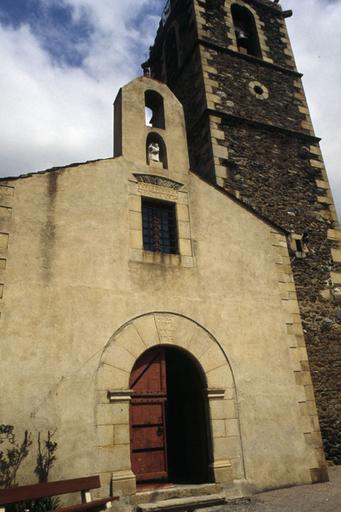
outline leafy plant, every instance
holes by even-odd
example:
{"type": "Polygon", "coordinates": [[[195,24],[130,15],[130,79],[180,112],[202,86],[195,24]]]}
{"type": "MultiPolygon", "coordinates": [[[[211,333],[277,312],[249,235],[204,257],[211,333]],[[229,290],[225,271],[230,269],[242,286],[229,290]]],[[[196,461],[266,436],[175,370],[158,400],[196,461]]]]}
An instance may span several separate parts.
{"type": "Polygon", "coordinates": [[[24,437],[21,443],[17,442],[13,426],[1,424],[0,427],[0,445],[5,443],[7,446],[5,450],[0,452],[0,488],[7,488],[17,486],[16,478],[18,470],[22,462],[27,456],[29,452],[29,448],[32,443],[32,435],[25,429],[24,437]]]}
{"type": "Polygon", "coordinates": [[[9,509],[5,512],[48,512],[57,509],[60,505],[60,499],[57,497],[44,497],[35,500],[23,502],[14,505],[9,509]]]}
{"type": "MultiPolygon", "coordinates": [[[[17,486],[16,477],[19,467],[29,453],[29,449],[32,443],[32,435],[26,429],[22,442],[18,443],[15,435],[13,426],[0,424],[0,445],[6,442],[7,446],[6,451],[0,451],[0,488],[8,488],[17,486]]],[[[48,431],[47,435],[47,439],[42,441],[40,431],[37,440],[38,450],[34,472],[37,475],[39,483],[44,483],[48,481],[49,473],[56,459],[55,453],[58,445],[53,439],[56,431],[48,431]]],[[[47,512],[59,508],[60,499],[56,497],[44,497],[39,499],[31,501],[17,503],[6,507],[7,512],[47,512]]]]}
{"type": "MultiPolygon", "coordinates": [[[[34,473],[37,475],[39,483],[46,483],[48,480],[49,473],[56,459],[55,453],[58,445],[53,439],[56,431],[48,431],[46,440],[42,441],[41,438],[41,434],[39,431],[37,440],[38,446],[38,451],[34,473]]],[[[44,497],[46,498],[41,498],[29,503],[25,503],[25,510],[29,510],[31,512],[46,512],[57,509],[60,502],[59,498],[53,497],[44,497]]]]}
{"type": "Polygon", "coordinates": [[[38,453],[36,461],[36,466],[34,472],[38,477],[39,483],[44,483],[48,481],[49,472],[53,465],[56,459],[55,453],[58,445],[53,439],[56,431],[48,431],[47,438],[42,444],[40,431],[38,434],[38,453]]]}

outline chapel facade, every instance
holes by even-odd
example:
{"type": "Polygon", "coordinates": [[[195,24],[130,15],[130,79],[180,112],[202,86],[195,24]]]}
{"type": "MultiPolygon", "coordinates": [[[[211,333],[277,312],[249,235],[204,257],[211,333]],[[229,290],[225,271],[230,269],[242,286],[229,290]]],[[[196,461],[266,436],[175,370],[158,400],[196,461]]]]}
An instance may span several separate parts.
{"type": "MultiPolygon", "coordinates": [[[[171,484],[174,494],[178,485],[189,485],[191,496],[205,487],[205,493],[223,497],[244,495],[271,488],[325,481],[328,477],[304,333],[292,259],[292,232],[242,200],[221,182],[201,175],[201,168],[192,169],[193,147],[189,130],[188,110],[164,82],[144,75],[121,88],[115,101],[114,158],[72,165],[0,181],[0,275],[1,281],[0,318],[2,378],[0,382],[0,403],[2,422],[13,425],[19,431],[56,431],[57,459],[50,479],[56,480],[100,473],[104,493],[119,494],[130,507],[157,497],[143,492],[145,486],[171,484]]],[[[215,116],[217,156],[211,161],[220,166],[227,152],[219,116],[207,111],[208,119],[215,116]]],[[[21,482],[32,483],[31,460],[19,477],[21,482]]],[[[173,18],[171,12],[163,25],[170,28],[173,18]]],[[[191,15],[198,16],[203,10],[201,4],[191,15]]],[[[341,234],[330,227],[336,242],[341,234]]]]}

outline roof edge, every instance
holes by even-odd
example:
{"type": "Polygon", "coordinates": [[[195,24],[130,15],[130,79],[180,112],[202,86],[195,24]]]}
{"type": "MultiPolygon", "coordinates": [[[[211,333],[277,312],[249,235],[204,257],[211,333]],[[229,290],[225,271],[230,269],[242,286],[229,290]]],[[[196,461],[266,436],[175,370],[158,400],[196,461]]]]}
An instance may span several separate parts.
{"type": "Polygon", "coordinates": [[[38,171],[33,171],[26,173],[21,174],[17,176],[0,177],[0,182],[5,181],[13,181],[27,178],[32,177],[38,175],[46,174],[50,172],[54,172],[62,170],[65,170],[69,168],[73,168],[88,164],[94,163],[102,161],[114,160],[116,157],[110,157],[106,158],[102,158],[91,160],[80,162],[71,163],[63,166],[57,166],[42,170],[38,171]]]}

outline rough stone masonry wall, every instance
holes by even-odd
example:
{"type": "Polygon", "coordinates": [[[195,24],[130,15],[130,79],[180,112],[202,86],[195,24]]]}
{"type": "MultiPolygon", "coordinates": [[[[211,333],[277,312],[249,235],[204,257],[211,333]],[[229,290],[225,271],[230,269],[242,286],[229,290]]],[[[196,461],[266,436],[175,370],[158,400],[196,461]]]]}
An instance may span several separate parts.
{"type": "Polygon", "coordinates": [[[267,44],[272,61],[277,65],[280,66],[295,70],[296,68],[290,43],[287,33],[285,24],[282,17],[275,15],[274,5],[269,2],[262,6],[261,3],[256,3],[251,0],[244,0],[244,3],[255,9],[264,34],[266,38],[267,44]],[[268,8],[270,4],[271,9],[268,8]]]}
{"type": "Polygon", "coordinates": [[[195,48],[191,57],[187,63],[182,69],[181,74],[181,81],[177,81],[173,87],[173,91],[177,96],[185,107],[186,126],[191,127],[187,130],[187,134],[190,162],[191,169],[198,169],[201,175],[212,180],[214,173],[214,169],[212,165],[212,154],[210,133],[205,114],[206,106],[206,101],[203,84],[202,71],[198,54],[199,49],[195,48]],[[181,86],[184,81],[192,84],[191,89],[185,89],[181,86]]]}
{"type": "Polygon", "coordinates": [[[281,9],[270,1],[246,0],[195,0],[197,13],[201,19],[198,20],[199,36],[200,37],[220,46],[234,50],[237,50],[231,13],[231,4],[238,4],[246,6],[252,13],[254,17],[261,46],[264,60],[290,69],[295,70],[296,68],[292,52],[285,25],[280,14],[281,9]]]}
{"type": "Polygon", "coordinates": [[[325,189],[326,183],[321,169],[310,174],[307,159],[318,146],[308,144],[303,140],[284,134],[272,133],[268,130],[232,123],[224,120],[219,127],[225,134],[225,140],[221,143],[228,148],[230,163],[229,177],[225,181],[225,187],[232,191],[239,191],[240,196],[248,205],[289,231],[304,235],[304,242],[308,251],[306,258],[298,258],[293,251],[291,261],[292,265],[315,388],[327,458],[341,464],[341,419],[340,414],[341,392],[341,307],[337,279],[341,270],[340,257],[341,232],[331,229],[333,224],[329,217],[329,203],[321,201],[330,199],[325,189]],[[258,144],[251,144],[249,140],[255,140],[258,144]],[[332,281],[330,276],[336,274],[332,281]]]}
{"type": "Polygon", "coordinates": [[[208,62],[218,70],[218,74],[214,77],[215,83],[212,87],[213,93],[219,96],[218,109],[229,114],[293,130],[302,130],[302,121],[306,120],[306,115],[298,110],[301,101],[293,96],[296,92],[295,85],[296,77],[271,68],[259,66],[256,61],[244,61],[241,67],[239,56],[228,55],[206,48],[205,53],[208,62]],[[257,81],[267,92],[266,97],[256,94],[253,89],[257,81]],[[238,75],[238,80],[234,79],[238,75]]]}
{"type": "Polygon", "coordinates": [[[307,253],[306,258],[299,258],[293,249],[292,264],[309,355],[327,457],[341,463],[341,416],[340,412],[341,394],[341,361],[340,256],[341,234],[332,228],[338,225],[321,154],[312,126],[304,93],[296,68],[284,20],[257,0],[236,1],[248,6],[254,15],[263,55],[263,63],[252,57],[240,55],[235,44],[230,13],[231,0],[211,2],[207,0],[196,0],[199,37],[208,42],[201,52],[203,66],[208,66],[211,71],[205,79],[206,97],[214,103],[208,107],[216,113],[210,116],[210,121],[217,182],[264,216],[290,232],[302,235],[307,253]],[[253,89],[255,84],[262,86],[265,94],[257,95],[253,89]]]}
{"type": "MultiPolygon", "coordinates": [[[[235,0],[241,4],[246,4],[254,14],[262,52],[263,60],[239,54],[236,45],[230,9],[233,0],[193,0],[198,36],[202,42],[200,49],[200,64],[195,53],[186,73],[181,69],[174,90],[185,108],[192,169],[208,177],[209,157],[215,167],[217,182],[267,218],[289,231],[304,236],[304,242],[308,251],[307,257],[302,259],[292,252],[292,263],[317,400],[327,458],[341,464],[341,305],[340,301],[341,269],[341,233],[334,229],[337,221],[321,154],[311,123],[303,89],[297,73],[285,23],[272,3],[265,0],[235,0]],[[200,98],[202,83],[198,74],[201,68],[205,84],[206,104],[211,111],[209,118],[204,114],[196,124],[191,116],[197,116],[205,102],[194,103],[194,98],[200,98]],[[263,86],[266,94],[259,97],[251,92],[255,82],[263,86]],[[207,130],[210,125],[212,148],[206,152],[207,130]],[[191,80],[191,68],[196,70],[195,78],[191,80]]],[[[181,2],[177,2],[175,19],[182,20],[181,2]]],[[[156,45],[162,45],[163,33],[159,32],[156,45]]],[[[162,57],[155,58],[155,68],[162,57]]]]}
{"type": "MultiPolygon", "coordinates": [[[[170,88],[176,95],[184,107],[184,111],[186,120],[190,165],[192,169],[197,169],[200,174],[210,180],[214,179],[214,169],[212,163],[212,154],[210,132],[205,113],[207,106],[200,54],[200,50],[196,44],[197,34],[196,18],[192,0],[185,0],[172,3],[172,12],[164,28],[160,27],[155,43],[151,51],[151,59],[152,77],[166,82],[167,76],[164,48],[164,42],[171,30],[175,30],[177,40],[178,56],[178,62],[177,79],[168,84],[170,88]]],[[[170,74],[174,76],[173,69],[170,74]]]]}

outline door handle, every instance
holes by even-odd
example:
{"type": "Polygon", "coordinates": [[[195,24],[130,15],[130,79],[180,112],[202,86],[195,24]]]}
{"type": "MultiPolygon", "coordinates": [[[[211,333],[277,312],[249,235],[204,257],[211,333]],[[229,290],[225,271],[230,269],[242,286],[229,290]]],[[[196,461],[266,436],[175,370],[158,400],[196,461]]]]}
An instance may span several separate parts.
{"type": "Polygon", "coordinates": [[[163,434],[163,429],[160,425],[157,430],[157,435],[160,436],[163,434]]]}

